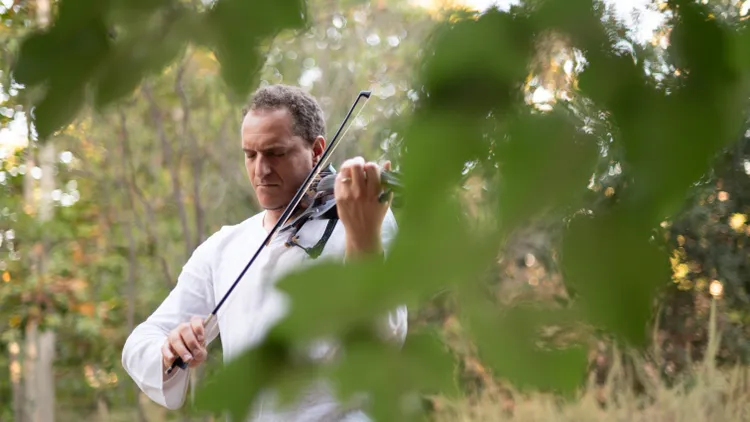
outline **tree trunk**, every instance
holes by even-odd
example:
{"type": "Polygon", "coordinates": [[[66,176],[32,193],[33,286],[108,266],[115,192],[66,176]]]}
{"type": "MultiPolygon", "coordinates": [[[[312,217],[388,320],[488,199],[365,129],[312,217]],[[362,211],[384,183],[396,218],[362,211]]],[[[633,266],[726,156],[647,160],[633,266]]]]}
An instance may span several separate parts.
{"type": "Polygon", "coordinates": [[[38,351],[37,383],[36,387],[37,391],[37,413],[35,421],[42,422],[54,422],[55,418],[55,379],[53,369],[53,362],[55,355],[55,345],[56,333],[53,331],[42,331],[39,336],[38,351]]]}
{"type": "Polygon", "coordinates": [[[54,357],[55,333],[50,331],[39,332],[37,322],[33,321],[26,326],[26,338],[24,368],[24,407],[21,421],[30,422],[53,422],[55,401],[54,386],[54,377],[52,369],[52,364],[54,357]]]}
{"type": "MultiPolygon", "coordinates": [[[[55,380],[53,368],[56,334],[52,331],[39,331],[39,319],[44,316],[40,314],[30,318],[26,328],[26,341],[24,363],[24,421],[31,422],[55,422],[55,380]]],[[[47,221],[52,217],[53,207],[51,200],[51,193],[54,188],[54,168],[55,148],[50,142],[41,148],[39,159],[42,175],[40,183],[40,196],[38,206],[38,217],[41,222],[47,221]]],[[[32,259],[32,273],[36,274],[40,293],[44,291],[46,248],[43,241],[43,248],[34,248],[32,259]]],[[[26,204],[33,203],[33,200],[26,204]]]]}
{"type": "Polygon", "coordinates": [[[188,260],[193,251],[193,246],[192,237],[190,232],[186,208],[183,200],[182,185],[179,175],[179,159],[175,156],[171,142],[166,133],[163,120],[162,113],[155,100],[150,86],[144,85],[142,91],[149,102],[150,106],[150,113],[154,124],[162,147],[162,151],[164,166],[168,168],[172,185],[172,190],[173,200],[177,208],[183,234],[183,241],[185,250],[184,261],[188,260]]]}
{"type": "Polygon", "coordinates": [[[109,422],[110,420],[108,405],[101,395],[97,399],[97,410],[98,418],[100,422],[109,422]]]}
{"type": "MultiPolygon", "coordinates": [[[[120,178],[120,188],[127,193],[126,196],[127,208],[131,218],[119,218],[127,233],[129,255],[128,256],[128,272],[126,292],[127,299],[127,313],[126,318],[127,328],[127,332],[131,333],[135,327],[136,292],[137,288],[136,283],[138,267],[136,244],[135,240],[136,222],[136,210],[133,196],[133,192],[129,183],[128,169],[129,159],[127,144],[128,139],[127,122],[125,113],[120,109],[121,139],[121,156],[123,157],[120,178]],[[124,224],[127,219],[128,223],[124,224]]],[[[140,390],[135,384],[133,387],[136,393],[136,405],[139,422],[147,422],[146,416],[139,398],[140,390]]]]}
{"type": "Polygon", "coordinates": [[[36,391],[36,373],[38,352],[37,347],[38,332],[37,331],[37,324],[34,320],[26,325],[25,339],[23,372],[24,386],[24,395],[23,422],[33,422],[37,419],[36,404],[37,400],[36,391]]]}
{"type": "Polygon", "coordinates": [[[23,421],[23,407],[24,403],[23,386],[21,382],[21,376],[20,345],[13,341],[8,348],[10,357],[9,372],[11,380],[12,390],[12,401],[14,420],[17,421],[23,421]]]}
{"type": "MultiPolygon", "coordinates": [[[[54,422],[55,398],[55,379],[53,369],[55,346],[55,333],[51,331],[40,331],[38,327],[42,314],[30,317],[27,325],[24,352],[24,376],[23,421],[34,422],[54,422]]],[[[51,219],[53,208],[51,196],[54,185],[55,148],[50,141],[40,148],[39,159],[42,175],[40,183],[40,197],[35,199],[33,190],[35,182],[31,176],[33,167],[32,144],[30,139],[27,154],[29,166],[24,186],[24,197],[27,212],[34,212],[36,206],[37,216],[42,223],[51,219]]],[[[31,254],[31,274],[36,274],[40,293],[44,290],[46,248],[43,241],[42,248],[34,248],[31,254]]],[[[50,19],[50,0],[36,0],[36,13],[37,23],[40,28],[47,27],[50,19]]]]}

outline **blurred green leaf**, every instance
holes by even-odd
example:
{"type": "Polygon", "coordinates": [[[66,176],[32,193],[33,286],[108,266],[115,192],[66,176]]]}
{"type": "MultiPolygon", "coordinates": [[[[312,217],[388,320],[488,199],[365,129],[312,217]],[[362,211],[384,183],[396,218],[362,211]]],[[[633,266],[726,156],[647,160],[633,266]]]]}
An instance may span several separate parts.
{"type": "Polygon", "coordinates": [[[279,324],[278,329],[285,338],[306,341],[320,336],[337,335],[347,332],[350,327],[365,324],[373,324],[388,311],[402,304],[416,304],[418,299],[449,285],[465,282],[477,276],[486,263],[492,260],[494,253],[492,232],[488,232],[482,237],[473,234],[459,218],[449,200],[443,207],[436,207],[417,224],[409,225],[402,228],[385,262],[373,259],[345,264],[321,263],[302,271],[293,272],[279,281],[278,287],[290,296],[291,302],[290,315],[279,324]],[[321,288],[328,293],[323,296],[317,295],[321,288]]]}
{"type": "Polygon", "coordinates": [[[603,22],[605,5],[601,2],[596,0],[541,0],[528,2],[532,11],[531,22],[535,34],[541,34],[547,31],[554,31],[571,38],[571,42],[585,53],[592,64],[596,62],[599,54],[610,49],[613,36],[605,27],[603,22]]]}
{"type": "Polygon", "coordinates": [[[689,73],[690,86],[694,93],[699,95],[708,94],[712,90],[723,90],[722,85],[732,85],[736,83],[740,75],[736,68],[732,65],[731,48],[736,36],[728,25],[712,15],[712,11],[709,5],[691,1],[677,0],[671,2],[673,8],[676,12],[672,23],[674,27],[670,34],[670,57],[674,65],[683,72],[689,73]]]}
{"type": "Polygon", "coordinates": [[[610,214],[576,217],[569,225],[563,239],[561,255],[561,265],[566,285],[571,289],[582,312],[590,323],[609,332],[633,345],[640,347],[645,345],[647,337],[646,325],[652,314],[652,301],[658,288],[670,279],[669,257],[650,240],[651,234],[639,216],[614,212],[610,214]]]}
{"type": "Polygon", "coordinates": [[[44,33],[34,33],[23,40],[20,46],[19,57],[14,69],[14,77],[19,83],[29,85],[34,85],[45,82],[49,76],[49,65],[59,65],[59,56],[62,52],[60,46],[54,36],[56,34],[44,33]]]}
{"type": "Polygon", "coordinates": [[[95,106],[101,108],[133,92],[140,84],[144,77],[158,72],[173,62],[184,50],[196,20],[190,11],[182,9],[176,9],[162,13],[163,17],[156,24],[145,27],[135,27],[118,42],[99,71],[98,79],[94,81],[96,92],[94,102],[95,106]],[[161,40],[154,48],[150,42],[155,39],[161,40]]]}
{"type": "Polygon", "coordinates": [[[60,80],[52,83],[49,90],[44,97],[35,108],[33,115],[35,119],[36,128],[39,138],[43,140],[46,139],[58,130],[72,121],[84,103],[84,93],[82,87],[73,83],[66,84],[71,81],[60,80]]]}
{"type": "Polygon", "coordinates": [[[338,388],[339,397],[345,402],[357,398],[355,394],[364,393],[368,395],[367,413],[377,421],[396,421],[415,420],[421,413],[419,401],[408,401],[410,396],[426,392],[439,392],[448,396],[456,390],[453,380],[454,361],[443,345],[433,336],[426,334],[416,334],[408,337],[403,349],[398,349],[371,336],[347,341],[342,361],[335,364],[330,373],[338,388]]]}
{"type": "Polygon", "coordinates": [[[14,69],[15,78],[20,83],[30,85],[45,84],[45,94],[37,105],[34,113],[36,128],[40,138],[43,142],[54,132],[71,122],[83,104],[85,87],[88,80],[105,58],[110,48],[109,32],[103,21],[103,2],[88,0],[63,0],[60,5],[59,18],[49,30],[39,33],[33,33],[21,43],[18,61],[14,69]]]}
{"type": "Polygon", "coordinates": [[[588,362],[586,345],[577,342],[540,346],[544,327],[554,327],[565,330],[570,330],[580,323],[580,316],[574,309],[550,309],[537,305],[530,304],[518,305],[507,308],[500,308],[487,299],[477,287],[468,285],[460,289],[461,301],[472,305],[461,308],[460,315],[477,348],[480,358],[494,370],[493,375],[509,380],[516,388],[551,390],[557,393],[569,395],[577,391],[585,379],[585,370],[588,362]]]}
{"type": "Polygon", "coordinates": [[[522,220],[531,218],[544,211],[562,211],[569,212],[581,206],[589,179],[595,170],[599,149],[595,139],[574,126],[576,122],[563,111],[544,114],[522,113],[511,121],[505,123],[508,140],[499,142],[496,155],[500,164],[501,179],[500,184],[500,217],[504,225],[513,227],[522,220]]]}
{"type": "Polygon", "coordinates": [[[179,9],[179,0],[108,0],[110,3],[108,14],[113,22],[137,23],[137,20],[142,20],[161,10],[172,10],[179,9]]]}
{"type": "Polygon", "coordinates": [[[309,368],[304,365],[295,364],[295,357],[289,343],[270,335],[261,346],[251,349],[228,362],[222,369],[209,377],[197,391],[195,405],[198,409],[215,413],[229,412],[233,420],[244,420],[247,416],[251,406],[263,391],[278,385],[285,385],[287,395],[291,386],[302,387],[310,378],[309,368]],[[295,384],[295,380],[302,381],[295,384]]]}
{"type": "Polygon", "coordinates": [[[490,10],[475,19],[466,18],[454,24],[444,23],[444,27],[434,37],[430,46],[430,53],[422,66],[421,78],[430,97],[425,101],[433,106],[442,106],[454,113],[468,113],[483,115],[489,110],[496,107],[507,107],[519,98],[521,85],[527,73],[526,65],[532,52],[532,33],[527,18],[517,15],[513,15],[495,10],[490,10]]]}
{"type": "Polygon", "coordinates": [[[264,61],[260,51],[261,44],[282,30],[301,29],[305,23],[306,3],[301,0],[278,0],[271,2],[254,2],[242,0],[218,0],[206,16],[206,26],[209,32],[207,41],[214,48],[217,58],[222,65],[221,72],[224,79],[236,95],[242,98],[248,95],[258,81],[257,74],[264,61]]]}

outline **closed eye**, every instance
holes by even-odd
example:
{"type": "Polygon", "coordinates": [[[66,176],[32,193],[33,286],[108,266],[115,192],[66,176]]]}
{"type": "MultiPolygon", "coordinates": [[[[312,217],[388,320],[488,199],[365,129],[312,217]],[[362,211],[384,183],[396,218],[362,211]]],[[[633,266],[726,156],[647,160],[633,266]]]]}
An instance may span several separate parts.
{"type": "MultiPolygon", "coordinates": [[[[271,157],[276,158],[285,156],[287,152],[286,148],[273,148],[265,150],[259,152],[266,157],[271,157]]],[[[245,155],[248,159],[253,159],[257,157],[258,152],[253,150],[244,149],[245,155]]]]}

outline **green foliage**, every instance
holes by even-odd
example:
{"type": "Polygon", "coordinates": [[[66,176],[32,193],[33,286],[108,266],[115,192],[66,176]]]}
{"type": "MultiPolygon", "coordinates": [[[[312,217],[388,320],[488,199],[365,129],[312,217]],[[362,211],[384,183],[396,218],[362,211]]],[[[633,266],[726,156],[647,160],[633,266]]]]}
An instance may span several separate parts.
{"type": "Polygon", "coordinates": [[[281,30],[301,28],[305,23],[302,3],[297,0],[266,2],[250,2],[239,0],[218,0],[208,11],[201,11],[174,0],[132,3],[127,1],[63,0],[59,4],[57,16],[50,28],[33,32],[23,40],[13,74],[16,81],[39,91],[34,97],[36,128],[41,140],[46,141],[52,134],[72,122],[85,104],[89,89],[93,92],[95,106],[100,109],[132,93],[144,78],[161,71],[190,43],[214,50],[222,66],[222,76],[235,95],[241,99],[249,94],[262,64],[261,44],[281,30]]]}
{"type": "MultiPolygon", "coordinates": [[[[710,170],[711,158],[734,142],[744,129],[750,62],[746,58],[750,29],[745,25],[730,25],[710,17],[708,6],[686,1],[668,3],[674,15],[666,82],[657,83],[645,73],[650,52],[640,48],[621,50],[622,32],[609,26],[602,4],[592,1],[551,0],[529,2],[508,12],[492,10],[480,15],[457,13],[445,22],[418,56],[414,86],[420,98],[412,104],[399,97],[399,130],[378,130],[399,139],[391,144],[404,179],[407,200],[399,218],[400,232],[386,260],[371,259],[343,264],[325,263],[289,275],[278,284],[292,299],[292,311],[261,344],[208,377],[196,395],[198,409],[242,418],[259,391],[275,387],[287,401],[320,376],[330,380],[343,400],[362,390],[370,393],[369,412],[379,420],[409,420],[419,413],[404,403],[416,393],[452,391],[452,366],[444,344],[430,335],[412,333],[401,350],[380,340],[371,327],[385,312],[402,303],[415,310],[436,293],[450,288],[461,300],[457,310],[483,357],[496,374],[520,386],[571,393],[585,380],[586,348],[579,342],[539,346],[540,330],[551,325],[591,326],[635,346],[644,346],[655,295],[669,280],[669,253],[652,238],[661,221],[678,213],[691,186],[710,170]],[[566,308],[552,310],[526,305],[497,310],[483,296],[483,283],[505,241],[526,224],[546,220],[564,221],[559,263],[573,300],[566,308]],[[572,99],[545,111],[528,108],[522,94],[541,39],[552,34],[586,57],[583,69],[569,89],[572,99]],[[341,360],[323,365],[305,360],[301,353],[314,339],[331,336],[341,341],[341,360]],[[611,199],[590,201],[589,179],[597,179],[616,161],[623,173],[611,199]],[[487,200],[471,202],[463,194],[463,184],[472,177],[481,179],[487,200]],[[492,218],[476,221],[466,209],[467,203],[492,218]]],[[[239,186],[237,180],[223,177],[231,146],[210,147],[216,135],[237,123],[233,108],[217,98],[215,77],[184,57],[190,43],[213,49],[221,66],[219,75],[232,91],[227,97],[244,97],[258,81],[299,80],[294,72],[279,76],[295,63],[282,47],[270,48],[271,69],[263,73],[263,45],[281,29],[301,28],[306,21],[304,6],[295,1],[256,2],[219,0],[205,12],[177,1],[93,2],[63,0],[51,29],[31,34],[23,43],[13,77],[33,89],[35,126],[42,139],[73,122],[91,93],[95,107],[118,112],[117,120],[105,115],[78,140],[92,173],[105,168],[88,186],[92,196],[112,196],[114,206],[91,200],[72,212],[60,211],[50,225],[12,222],[27,242],[52,241],[50,275],[98,280],[98,312],[85,318],[68,311],[93,299],[87,295],[53,296],[55,307],[45,321],[72,338],[91,338],[77,357],[70,342],[61,347],[67,365],[86,364],[96,352],[115,356],[124,335],[102,332],[128,318],[117,282],[127,278],[130,322],[135,321],[135,302],[148,304],[138,313],[147,314],[172,284],[171,267],[179,266],[209,227],[225,223],[219,215],[203,222],[201,198],[219,202],[223,196],[204,187],[239,186]],[[63,259],[70,254],[61,243],[79,237],[92,255],[101,242],[108,253],[89,261],[84,269],[63,259]],[[145,76],[164,72],[171,78],[142,85],[143,96],[125,105],[121,100],[138,89],[145,76]],[[214,179],[200,180],[202,162],[210,163],[214,179]],[[206,106],[199,112],[189,108],[187,97],[206,106]],[[136,293],[135,280],[141,285],[160,285],[136,293]],[[169,118],[175,108],[183,117],[169,118]],[[94,216],[105,221],[84,223],[94,216]]],[[[4,291],[10,307],[19,308],[38,279],[23,267],[24,282],[4,291]]],[[[343,12],[333,30],[312,33],[311,39],[340,46],[349,28],[343,12]]],[[[20,210],[21,177],[2,186],[15,195],[10,209],[20,210]]],[[[741,274],[740,254],[716,265],[741,274]]],[[[333,116],[349,98],[329,99],[333,116]]],[[[378,83],[399,85],[382,71],[377,74],[378,83]]],[[[117,364],[111,358],[99,364],[109,371],[117,364]]],[[[349,71],[342,78],[364,84],[349,71]]],[[[248,212],[238,207],[230,215],[245,216],[248,212]]]]}
{"type": "Polygon", "coordinates": [[[570,213],[583,206],[583,193],[592,171],[598,160],[598,146],[595,137],[576,131],[574,120],[563,111],[557,113],[544,115],[520,113],[504,123],[510,141],[498,145],[496,154],[501,165],[502,179],[500,189],[500,217],[508,226],[513,227],[541,211],[570,213]]]}

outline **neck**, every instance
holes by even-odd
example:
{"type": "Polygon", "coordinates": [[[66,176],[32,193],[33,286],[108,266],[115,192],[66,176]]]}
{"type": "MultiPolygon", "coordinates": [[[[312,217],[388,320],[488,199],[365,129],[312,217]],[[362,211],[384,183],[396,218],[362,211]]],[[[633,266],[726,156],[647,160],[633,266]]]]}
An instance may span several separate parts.
{"type": "MultiPolygon", "coordinates": [[[[280,208],[282,209],[267,210],[263,219],[263,225],[266,230],[269,231],[271,230],[281,217],[285,209],[286,208],[280,208]]],[[[291,221],[300,214],[301,210],[297,209],[298,210],[293,211],[287,219],[287,221],[291,221]]]]}
{"type": "Polygon", "coordinates": [[[284,212],[284,208],[280,208],[282,209],[266,210],[263,222],[264,228],[268,231],[270,231],[278,221],[284,212]]]}

